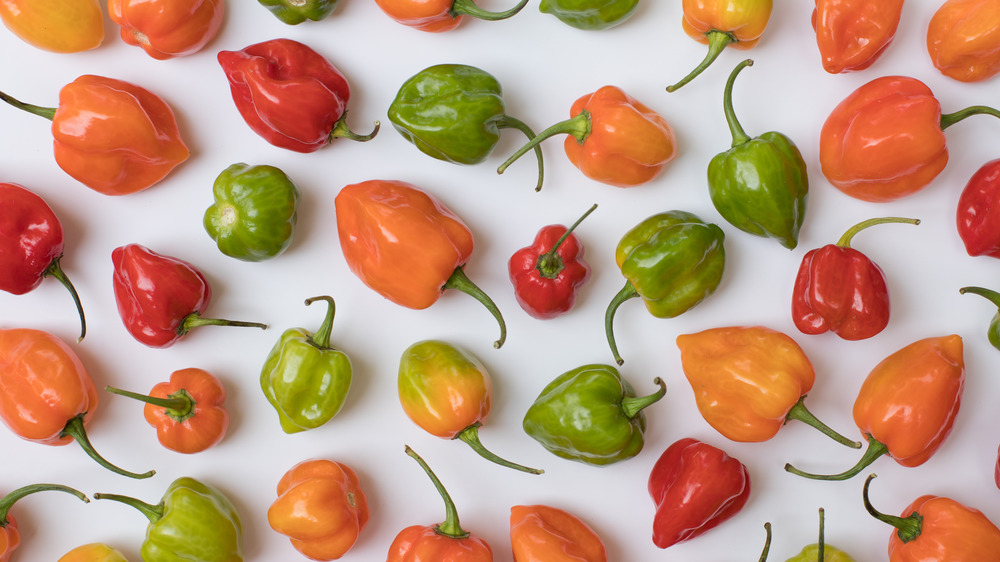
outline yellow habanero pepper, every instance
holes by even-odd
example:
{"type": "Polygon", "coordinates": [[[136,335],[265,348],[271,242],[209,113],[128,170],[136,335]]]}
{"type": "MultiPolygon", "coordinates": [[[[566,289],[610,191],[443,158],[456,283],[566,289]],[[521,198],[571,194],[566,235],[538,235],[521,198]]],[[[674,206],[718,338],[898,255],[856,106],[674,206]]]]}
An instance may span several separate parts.
{"type": "Polygon", "coordinates": [[[25,42],[40,49],[60,53],[74,53],[97,48],[104,40],[104,18],[101,6],[98,0],[0,0],[0,19],[8,29],[25,42]]]}

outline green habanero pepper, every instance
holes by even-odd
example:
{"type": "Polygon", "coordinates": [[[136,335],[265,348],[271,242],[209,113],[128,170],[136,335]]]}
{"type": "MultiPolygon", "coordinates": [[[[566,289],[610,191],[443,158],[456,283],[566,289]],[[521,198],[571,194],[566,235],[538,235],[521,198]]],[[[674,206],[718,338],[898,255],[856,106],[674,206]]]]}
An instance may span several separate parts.
{"type": "Polygon", "coordinates": [[[283,171],[273,166],[261,165],[251,166],[241,162],[227,167],[216,179],[213,186],[214,203],[206,210],[203,220],[204,227],[210,237],[214,239],[223,254],[244,261],[255,262],[273,258],[284,252],[291,243],[294,229],[297,219],[297,208],[300,196],[299,190],[283,171]]]}
{"type": "Polygon", "coordinates": [[[713,157],[708,167],[708,181],[710,197],[715,207],[725,220],[740,230],[758,236],[774,238],[789,250],[797,246],[798,234],[805,215],[808,192],[808,181],[806,165],[796,145],[786,135],[771,131],[751,139],[744,131],[733,112],[732,91],[735,78],[742,69],[754,63],[750,58],[740,63],[731,73],[725,86],[724,107],[726,117],[732,136],[732,148],[713,157]]]}
{"type": "Polygon", "coordinates": [[[313,335],[301,328],[292,328],[284,331],[265,360],[260,377],[261,387],[267,400],[277,411],[281,427],[286,434],[296,433],[321,426],[334,417],[341,409],[344,404],[352,382],[352,364],[350,358],[343,352],[330,347],[330,337],[335,311],[335,301],[327,295],[307,299],[304,304],[308,305],[320,299],[328,303],[327,314],[319,329],[313,335]]]}
{"type": "Polygon", "coordinates": [[[614,366],[599,364],[592,364],[579,367],[562,374],[548,384],[529,408],[523,419],[522,426],[525,432],[556,456],[592,465],[603,466],[629,459],[637,455],[643,447],[646,421],[643,409],[665,396],[666,388],[660,377],[653,380],[661,388],[649,396],[638,397],[630,383],[622,377],[614,366]]]}
{"type": "Polygon", "coordinates": [[[608,342],[618,366],[624,362],[618,351],[613,332],[613,319],[618,308],[624,301],[641,296],[648,311],[656,318],[670,318],[680,315],[700,303],[716,290],[721,281],[725,266],[724,233],[717,225],[705,222],[692,213],[676,210],[650,216],[628,231],[619,241],[615,255],[616,262],[626,280],[625,285],[611,301],[605,314],[605,329],[608,342]]]}
{"type": "Polygon", "coordinates": [[[281,21],[290,25],[297,25],[307,20],[320,21],[328,17],[336,7],[338,0],[257,0],[260,4],[267,8],[271,13],[281,21]]]}
{"type": "Polygon", "coordinates": [[[539,12],[553,15],[564,23],[578,29],[585,30],[601,30],[611,28],[623,23],[632,16],[638,5],[639,0],[542,0],[539,6],[539,12]]]}
{"type": "MultiPolygon", "coordinates": [[[[482,162],[492,153],[500,138],[500,128],[515,128],[521,131],[530,139],[536,135],[529,126],[517,119],[506,114],[501,85],[494,76],[476,67],[459,64],[439,64],[424,69],[405,81],[388,109],[388,116],[395,129],[422,152],[437,159],[457,164],[470,165],[482,162]]],[[[543,177],[542,149],[536,147],[535,152],[538,164],[538,177],[536,191],[541,189],[543,177]]]]}
{"type": "Polygon", "coordinates": [[[182,477],[173,481],[165,491],[159,504],[152,505],[131,497],[114,494],[96,493],[93,498],[117,501],[136,508],[149,519],[146,535],[140,549],[140,555],[145,562],[172,562],[182,560],[205,562],[243,562],[243,531],[238,513],[229,499],[214,487],[190,477],[182,477]]]}

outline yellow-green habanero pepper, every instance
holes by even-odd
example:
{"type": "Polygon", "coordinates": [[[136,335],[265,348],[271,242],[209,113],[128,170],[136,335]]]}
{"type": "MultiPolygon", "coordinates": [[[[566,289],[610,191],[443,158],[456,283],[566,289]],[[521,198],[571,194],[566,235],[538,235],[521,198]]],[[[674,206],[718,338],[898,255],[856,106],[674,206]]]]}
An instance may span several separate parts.
{"type": "Polygon", "coordinates": [[[319,427],[334,417],[343,407],[352,382],[352,364],[348,355],[330,346],[330,337],[335,311],[335,302],[330,296],[320,296],[305,300],[306,305],[321,299],[328,303],[327,314],[319,329],[313,334],[302,328],[292,328],[284,331],[265,360],[260,377],[261,387],[268,401],[277,411],[282,430],[289,434],[319,427]]]}
{"type": "Polygon", "coordinates": [[[840,549],[825,544],[824,529],[824,509],[819,507],[819,539],[818,543],[811,544],[804,547],[800,553],[788,559],[786,562],[855,562],[855,559],[840,549]]]}

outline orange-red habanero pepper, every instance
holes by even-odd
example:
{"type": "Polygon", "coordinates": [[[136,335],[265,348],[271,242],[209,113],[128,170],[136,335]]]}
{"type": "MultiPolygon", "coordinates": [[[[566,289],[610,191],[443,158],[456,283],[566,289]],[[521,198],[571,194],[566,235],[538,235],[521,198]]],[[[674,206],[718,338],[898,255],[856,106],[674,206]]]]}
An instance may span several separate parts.
{"type": "Polygon", "coordinates": [[[812,20],[823,67],[829,73],[834,74],[865,69],[874,63],[891,43],[897,30],[903,6],[903,0],[881,0],[877,3],[866,0],[816,0],[812,20]]]}
{"type": "Polygon", "coordinates": [[[561,509],[545,505],[514,505],[510,511],[510,533],[514,562],[607,562],[608,558],[605,545],[598,534],[587,524],[574,515],[561,509]]]}
{"type": "Polygon", "coordinates": [[[376,4],[392,19],[402,24],[422,31],[436,33],[449,31],[458,27],[466,15],[479,19],[490,21],[496,21],[509,18],[516,14],[527,4],[527,0],[522,0],[511,9],[500,12],[491,12],[479,7],[474,0],[375,0],[376,4]]]}
{"type": "Polygon", "coordinates": [[[978,82],[991,78],[1000,72],[1000,4],[993,0],[946,0],[933,15],[928,26],[926,44],[932,63],[944,75],[962,82],[978,82]]]}
{"type": "Polygon", "coordinates": [[[120,34],[125,43],[141,47],[152,58],[160,60],[189,55],[200,50],[217,35],[225,17],[225,0],[109,0],[108,7],[110,19],[121,27],[120,34]]]}

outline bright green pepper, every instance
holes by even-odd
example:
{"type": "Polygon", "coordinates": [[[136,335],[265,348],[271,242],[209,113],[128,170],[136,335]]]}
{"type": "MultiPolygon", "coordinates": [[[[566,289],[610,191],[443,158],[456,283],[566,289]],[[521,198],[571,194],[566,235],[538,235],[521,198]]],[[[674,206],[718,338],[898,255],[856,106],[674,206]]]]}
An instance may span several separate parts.
{"type": "Polygon", "coordinates": [[[819,539],[818,543],[808,545],[802,549],[800,553],[785,562],[855,562],[855,559],[843,551],[835,547],[825,544],[824,529],[824,511],[821,507],[819,510],[819,539]]]}
{"type": "Polygon", "coordinates": [[[339,0],[257,0],[260,4],[264,6],[280,20],[288,25],[297,25],[307,20],[320,21],[331,15],[339,0]]]}
{"type": "Polygon", "coordinates": [[[343,352],[330,347],[330,337],[335,311],[335,301],[327,295],[305,300],[306,306],[319,299],[328,302],[327,314],[319,329],[313,335],[303,328],[292,328],[284,331],[265,360],[260,377],[261,387],[268,401],[277,411],[282,430],[289,434],[319,427],[334,417],[343,407],[352,382],[352,364],[350,358],[343,352]]]}
{"type": "Polygon", "coordinates": [[[636,10],[639,0],[542,0],[539,7],[540,12],[552,14],[564,23],[578,29],[587,30],[601,30],[610,28],[625,22],[636,10]]]}
{"type": "Polygon", "coordinates": [[[297,208],[300,196],[299,190],[283,171],[273,166],[262,165],[252,166],[238,162],[226,168],[216,179],[213,186],[214,203],[206,210],[203,221],[204,227],[208,233],[216,242],[223,254],[245,261],[256,262],[276,257],[285,251],[291,243],[297,218],[297,208]]]}
{"type": "MultiPolygon", "coordinates": [[[[426,68],[404,82],[389,108],[388,116],[394,127],[400,134],[424,153],[437,159],[458,164],[470,165],[482,162],[492,153],[500,138],[500,128],[514,128],[520,130],[530,139],[536,135],[531,128],[521,121],[506,114],[501,85],[494,76],[476,67],[459,64],[441,64],[426,68]]],[[[536,147],[535,152],[538,164],[538,179],[536,190],[542,189],[543,165],[541,148],[536,147]]]]}
{"type": "Polygon", "coordinates": [[[666,393],[665,383],[657,377],[654,381],[661,388],[649,396],[638,397],[630,383],[611,365],[593,364],[579,367],[562,374],[549,383],[531,405],[524,417],[522,424],[524,431],[549,451],[560,457],[597,466],[608,465],[634,457],[643,449],[646,421],[643,409],[661,399],[666,393]]]}
{"type": "Polygon", "coordinates": [[[733,110],[732,99],[733,84],[738,73],[754,62],[747,58],[733,70],[725,86],[724,109],[732,136],[732,148],[713,157],[708,167],[709,194],[714,205],[723,218],[740,230],[755,235],[777,239],[785,248],[796,248],[799,231],[805,215],[808,192],[808,181],[806,165],[797,147],[786,135],[771,131],[750,139],[738,121],[733,110]]]}
{"type": "Polygon", "coordinates": [[[724,233],[717,225],[705,222],[692,213],[675,210],[650,216],[631,229],[621,238],[616,249],[616,262],[626,280],[625,285],[609,304],[605,317],[605,329],[608,341],[617,364],[622,364],[613,333],[614,314],[622,303],[634,297],[641,297],[648,311],[656,318],[670,318],[680,315],[700,303],[716,290],[721,281],[725,266],[724,233]]]}
{"type": "Polygon", "coordinates": [[[243,562],[243,531],[239,515],[230,500],[213,486],[189,477],[182,477],[173,481],[165,491],[159,504],[152,505],[131,497],[114,494],[96,493],[93,498],[114,500],[136,508],[149,519],[145,537],[140,549],[140,555],[145,562],[166,562],[187,561],[210,562],[243,562]]]}

